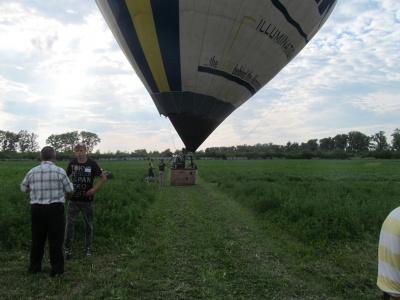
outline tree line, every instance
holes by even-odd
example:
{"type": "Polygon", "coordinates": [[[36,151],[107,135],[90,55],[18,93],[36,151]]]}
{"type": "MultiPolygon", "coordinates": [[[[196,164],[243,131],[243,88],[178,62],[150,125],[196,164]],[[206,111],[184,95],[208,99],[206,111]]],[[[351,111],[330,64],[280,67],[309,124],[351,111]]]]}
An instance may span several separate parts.
{"type": "MultiPolygon", "coordinates": [[[[22,157],[39,152],[39,145],[37,141],[38,135],[34,133],[30,133],[26,130],[22,130],[17,133],[13,132],[0,130],[0,149],[3,154],[14,154],[18,153],[22,154],[22,157]]],[[[101,141],[98,135],[94,133],[83,131],[80,132],[76,131],[59,134],[51,134],[46,140],[46,144],[51,146],[58,152],[64,153],[67,152],[73,152],[75,145],[81,143],[86,145],[88,153],[92,152],[95,146],[97,146],[101,141]]]]}
{"type": "Polygon", "coordinates": [[[306,142],[299,143],[290,141],[285,145],[276,145],[271,143],[265,144],[258,144],[251,146],[246,145],[227,147],[217,147],[207,148],[204,152],[205,156],[225,158],[230,157],[245,156],[248,158],[260,157],[265,158],[277,157],[278,158],[326,158],[343,159],[353,157],[397,158],[400,158],[400,131],[397,127],[391,135],[392,138],[390,143],[388,142],[384,132],[380,131],[371,136],[368,136],[358,131],[352,131],[347,134],[337,134],[336,136],[319,139],[312,139],[306,142]]]}
{"type": "MultiPolygon", "coordinates": [[[[385,132],[381,131],[370,136],[358,131],[351,131],[347,134],[337,134],[336,136],[319,139],[314,139],[300,143],[287,141],[286,145],[278,145],[271,143],[251,145],[242,145],[226,147],[212,147],[201,150],[193,154],[194,158],[210,157],[224,159],[237,157],[256,158],[324,158],[343,159],[351,157],[399,158],[400,158],[400,129],[396,128],[391,135],[392,139],[388,142],[385,132]]],[[[59,159],[69,159],[73,157],[74,148],[76,144],[81,143],[85,144],[91,156],[96,159],[126,159],[130,157],[136,158],[167,157],[180,153],[180,149],[173,152],[169,149],[162,151],[147,152],[146,149],[138,149],[131,152],[118,151],[114,153],[102,153],[98,150],[93,153],[94,148],[102,141],[97,134],[84,131],[74,131],[61,134],[52,134],[46,140],[46,144],[54,147],[58,154],[59,159]]],[[[38,135],[24,130],[15,133],[0,130],[0,158],[4,159],[11,158],[36,159],[40,149],[37,141],[38,135]]]]}

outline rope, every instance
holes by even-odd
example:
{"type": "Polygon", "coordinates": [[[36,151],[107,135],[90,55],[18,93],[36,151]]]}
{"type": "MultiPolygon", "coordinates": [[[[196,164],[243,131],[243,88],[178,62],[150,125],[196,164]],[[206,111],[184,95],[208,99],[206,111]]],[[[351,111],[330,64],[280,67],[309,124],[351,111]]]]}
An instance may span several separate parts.
{"type": "MultiPolygon", "coordinates": [[[[176,148],[174,140],[173,135],[171,128],[170,123],[169,121],[165,121],[168,125],[168,130],[169,128],[170,135],[173,145],[175,149],[175,153],[177,150],[177,148],[176,148]]],[[[165,116],[164,119],[168,119],[169,118],[165,116]]],[[[160,117],[162,116],[161,114],[160,117]]]]}
{"type": "MultiPolygon", "coordinates": [[[[275,104],[273,104],[271,108],[267,113],[255,127],[238,142],[236,143],[236,147],[237,146],[252,133],[262,124],[272,111],[274,108],[275,104]]],[[[283,97],[288,89],[302,63],[304,58],[304,55],[303,55],[300,62],[292,76],[288,84],[285,88],[278,100],[275,103],[279,102],[283,97]]]]}

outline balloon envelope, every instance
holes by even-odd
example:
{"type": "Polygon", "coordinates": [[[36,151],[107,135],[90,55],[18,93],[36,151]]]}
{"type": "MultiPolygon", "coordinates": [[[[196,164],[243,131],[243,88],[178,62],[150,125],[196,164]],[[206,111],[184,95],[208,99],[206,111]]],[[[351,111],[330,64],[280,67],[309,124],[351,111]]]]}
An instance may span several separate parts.
{"type": "Polygon", "coordinates": [[[265,85],[292,59],[298,54],[322,26],[338,0],[96,0],[100,10],[124,53],[151,96],[159,112],[169,118],[188,150],[194,152],[226,118],[265,85]]]}

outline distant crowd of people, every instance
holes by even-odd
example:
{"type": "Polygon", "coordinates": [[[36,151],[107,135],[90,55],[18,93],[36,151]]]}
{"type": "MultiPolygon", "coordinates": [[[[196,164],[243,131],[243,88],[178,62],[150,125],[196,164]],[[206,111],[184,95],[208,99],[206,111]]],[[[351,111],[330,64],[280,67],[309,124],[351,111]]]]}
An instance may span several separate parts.
{"type": "MultiPolygon", "coordinates": [[[[168,166],[164,161],[164,159],[161,159],[158,165],[159,182],[160,186],[165,186],[165,168],[176,169],[182,169],[186,168],[185,164],[187,153],[185,148],[183,148],[181,153],[178,154],[173,156],[170,161],[171,163],[171,167],[168,166]]],[[[145,181],[150,182],[157,182],[154,172],[155,167],[154,165],[154,161],[152,158],[148,164],[148,173],[146,177],[145,176],[145,181]]],[[[187,167],[194,169],[198,168],[197,167],[193,162],[192,158],[190,156],[190,165],[189,163],[187,167]]]]}
{"type": "MultiPolygon", "coordinates": [[[[160,186],[165,186],[165,169],[167,166],[163,159],[161,159],[159,164],[158,166],[159,178],[159,182],[160,186]]],[[[148,174],[145,179],[148,182],[155,182],[156,184],[156,178],[154,174],[154,161],[155,160],[151,159],[148,165],[148,174]]]]}

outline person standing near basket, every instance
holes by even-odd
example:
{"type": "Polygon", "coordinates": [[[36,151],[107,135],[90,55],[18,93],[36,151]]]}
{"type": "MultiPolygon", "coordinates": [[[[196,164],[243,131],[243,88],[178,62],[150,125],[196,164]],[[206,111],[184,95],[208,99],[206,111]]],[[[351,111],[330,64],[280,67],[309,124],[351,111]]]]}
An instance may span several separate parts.
{"type": "Polygon", "coordinates": [[[33,274],[41,272],[46,239],[48,239],[49,247],[49,255],[51,267],[51,276],[60,275],[64,273],[64,264],[62,247],[64,236],[64,207],[65,197],[68,198],[72,196],[74,191],[73,186],[64,170],[54,164],[56,158],[56,154],[54,148],[47,146],[41,149],[41,156],[42,163],[28,172],[20,185],[21,192],[30,192],[31,216],[31,237],[30,262],[28,272],[33,274]]]}
{"type": "Polygon", "coordinates": [[[93,235],[93,224],[94,194],[108,179],[96,162],[86,156],[86,145],[78,144],[75,148],[76,159],[72,160],[68,165],[66,172],[68,176],[72,175],[72,181],[74,186],[75,192],[73,196],[68,202],[66,217],[65,237],[64,248],[64,260],[67,261],[72,257],[72,247],[74,235],[74,228],[79,212],[83,215],[85,231],[85,244],[84,253],[86,256],[90,256],[91,252],[90,248],[92,243],[93,235]],[[95,186],[94,184],[94,178],[98,176],[100,179],[95,186]]]}
{"type": "Polygon", "coordinates": [[[156,182],[155,176],[153,171],[154,167],[154,161],[155,160],[151,159],[148,165],[148,175],[147,179],[148,183],[150,181],[156,182]]]}
{"type": "Polygon", "coordinates": [[[159,165],[159,182],[160,186],[165,186],[165,170],[166,164],[165,164],[163,159],[161,159],[159,165]]]}

